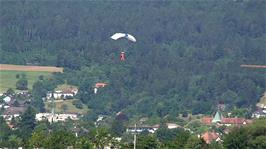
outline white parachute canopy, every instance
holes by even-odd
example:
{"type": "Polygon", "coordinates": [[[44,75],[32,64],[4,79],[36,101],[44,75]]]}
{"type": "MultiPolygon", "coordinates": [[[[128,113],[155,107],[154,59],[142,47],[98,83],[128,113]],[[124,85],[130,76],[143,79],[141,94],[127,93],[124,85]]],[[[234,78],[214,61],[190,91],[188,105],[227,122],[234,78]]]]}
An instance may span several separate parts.
{"type": "Polygon", "coordinates": [[[126,38],[131,41],[134,42],[136,42],[136,38],[133,36],[129,34],[125,33],[116,33],[110,37],[113,38],[111,39],[117,40],[121,38],[126,38]]]}

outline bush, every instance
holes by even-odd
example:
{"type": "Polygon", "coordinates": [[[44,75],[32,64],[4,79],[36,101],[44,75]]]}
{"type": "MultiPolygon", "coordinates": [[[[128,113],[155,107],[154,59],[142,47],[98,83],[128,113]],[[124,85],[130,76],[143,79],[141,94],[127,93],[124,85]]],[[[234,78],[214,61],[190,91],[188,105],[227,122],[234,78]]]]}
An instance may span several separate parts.
{"type": "Polygon", "coordinates": [[[27,90],[28,88],[28,80],[26,78],[22,78],[18,80],[16,84],[16,89],[21,90],[27,90]]]}
{"type": "Polygon", "coordinates": [[[65,96],[65,99],[73,99],[73,96],[65,96]]]}
{"type": "Polygon", "coordinates": [[[75,107],[79,109],[83,109],[83,106],[81,101],[79,100],[74,100],[72,103],[75,107]]]}

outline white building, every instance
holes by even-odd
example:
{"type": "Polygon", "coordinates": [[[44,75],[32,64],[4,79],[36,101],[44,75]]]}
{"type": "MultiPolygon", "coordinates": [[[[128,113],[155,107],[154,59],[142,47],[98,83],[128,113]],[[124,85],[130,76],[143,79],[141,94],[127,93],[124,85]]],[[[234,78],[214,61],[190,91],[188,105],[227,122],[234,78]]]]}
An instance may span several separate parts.
{"type": "Polygon", "coordinates": [[[4,102],[8,104],[11,100],[11,97],[7,96],[3,99],[4,102]]]}
{"type": "Polygon", "coordinates": [[[174,123],[166,123],[166,125],[168,129],[173,129],[181,127],[180,126],[174,123]]]}
{"type": "Polygon", "coordinates": [[[255,118],[266,117],[266,110],[265,110],[260,109],[256,111],[252,114],[252,118],[255,118]]]}
{"type": "Polygon", "coordinates": [[[128,127],[126,131],[130,133],[140,133],[144,131],[147,131],[151,133],[155,133],[155,132],[159,127],[159,125],[150,126],[146,125],[141,125],[143,126],[135,126],[137,127],[133,126],[128,127]]]}
{"type": "Polygon", "coordinates": [[[79,119],[77,115],[78,114],[54,114],[54,115],[51,113],[38,113],[35,118],[37,121],[48,120],[51,124],[51,122],[66,121],[68,119],[74,120],[78,120],[79,119]]]}
{"type": "MultiPolygon", "coordinates": [[[[53,96],[55,99],[59,99],[69,97],[73,97],[77,94],[78,90],[76,89],[70,89],[66,90],[62,90],[64,91],[58,90],[54,92],[53,91],[53,96]]],[[[46,96],[47,100],[48,99],[52,98],[52,92],[48,92],[46,96]]]]}
{"type": "Polygon", "coordinates": [[[18,117],[23,113],[26,111],[26,107],[8,107],[3,114],[4,115],[0,115],[7,121],[11,121],[12,118],[18,117]]]}

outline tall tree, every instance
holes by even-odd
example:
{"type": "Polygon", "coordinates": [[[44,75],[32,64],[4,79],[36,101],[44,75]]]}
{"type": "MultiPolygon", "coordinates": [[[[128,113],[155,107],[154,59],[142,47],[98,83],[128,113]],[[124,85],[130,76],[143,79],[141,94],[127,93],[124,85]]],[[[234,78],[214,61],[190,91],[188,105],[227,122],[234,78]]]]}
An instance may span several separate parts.
{"type": "Polygon", "coordinates": [[[26,111],[21,115],[21,119],[18,125],[21,138],[22,138],[24,143],[26,143],[26,139],[27,141],[31,135],[31,132],[32,134],[34,128],[35,128],[36,123],[35,122],[35,117],[36,113],[34,108],[30,107],[28,107],[26,111]]]}

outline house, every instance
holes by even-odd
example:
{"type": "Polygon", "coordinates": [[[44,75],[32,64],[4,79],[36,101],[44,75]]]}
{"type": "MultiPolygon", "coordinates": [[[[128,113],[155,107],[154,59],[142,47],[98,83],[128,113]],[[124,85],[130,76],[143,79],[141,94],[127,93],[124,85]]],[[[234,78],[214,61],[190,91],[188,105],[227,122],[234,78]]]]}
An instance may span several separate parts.
{"type": "Polygon", "coordinates": [[[180,128],[181,126],[174,123],[166,123],[167,128],[170,129],[180,128]]]}
{"type": "Polygon", "coordinates": [[[103,83],[99,82],[95,84],[94,89],[94,94],[97,94],[98,88],[102,88],[106,86],[107,85],[109,84],[105,83],[103,83]]]}
{"type": "Polygon", "coordinates": [[[2,116],[3,116],[3,118],[7,121],[12,121],[10,120],[14,117],[18,117],[23,113],[25,112],[27,107],[8,107],[5,111],[2,116]]]}
{"type": "Polygon", "coordinates": [[[159,127],[158,123],[157,125],[150,126],[148,125],[134,126],[129,126],[126,130],[126,132],[133,133],[140,133],[146,131],[150,132],[151,133],[155,133],[155,132],[159,127]]]}
{"type": "Polygon", "coordinates": [[[243,118],[222,118],[221,124],[226,126],[237,125],[235,126],[245,125],[250,123],[251,122],[243,118]]]}
{"type": "Polygon", "coordinates": [[[203,117],[202,119],[202,123],[206,125],[211,125],[212,123],[212,117],[203,117]]]}
{"type": "Polygon", "coordinates": [[[252,114],[252,118],[255,118],[266,117],[266,110],[264,110],[260,108],[252,114]]]}
{"type": "Polygon", "coordinates": [[[66,121],[68,119],[74,120],[78,120],[78,118],[77,114],[54,114],[54,115],[51,113],[37,113],[35,117],[36,121],[40,121],[47,120],[51,123],[51,122],[66,121]]]}
{"type": "Polygon", "coordinates": [[[203,140],[208,144],[212,144],[210,143],[214,141],[217,142],[221,142],[222,141],[220,135],[218,133],[212,132],[206,132],[202,134],[201,137],[202,139],[203,137],[203,140]]]}
{"type": "Polygon", "coordinates": [[[217,125],[223,125],[227,126],[236,125],[236,126],[249,124],[252,123],[252,120],[248,120],[244,118],[224,118],[220,112],[221,111],[217,111],[214,117],[215,118],[209,117],[203,117],[202,119],[202,123],[206,125],[216,124],[217,125]]]}
{"type": "Polygon", "coordinates": [[[95,84],[95,88],[101,88],[107,86],[105,85],[109,85],[107,83],[103,83],[99,82],[95,84]]]}
{"type": "Polygon", "coordinates": [[[11,97],[7,96],[4,98],[3,97],[3,101],[7,104],[11,101],[11,97]]]}
{"type": "Polygon", "coordinates": [[[52,92],[47,92],[46,97],[47,99],[51,99],[53,96],[55,99],[59,99],[63,98],[64,99],[68,97],[73,97],[77,94],[78,90],[79,89],[71,88],[67,88],[69,89],[60,90],[56,90],[52,95],[52,92]]]}

